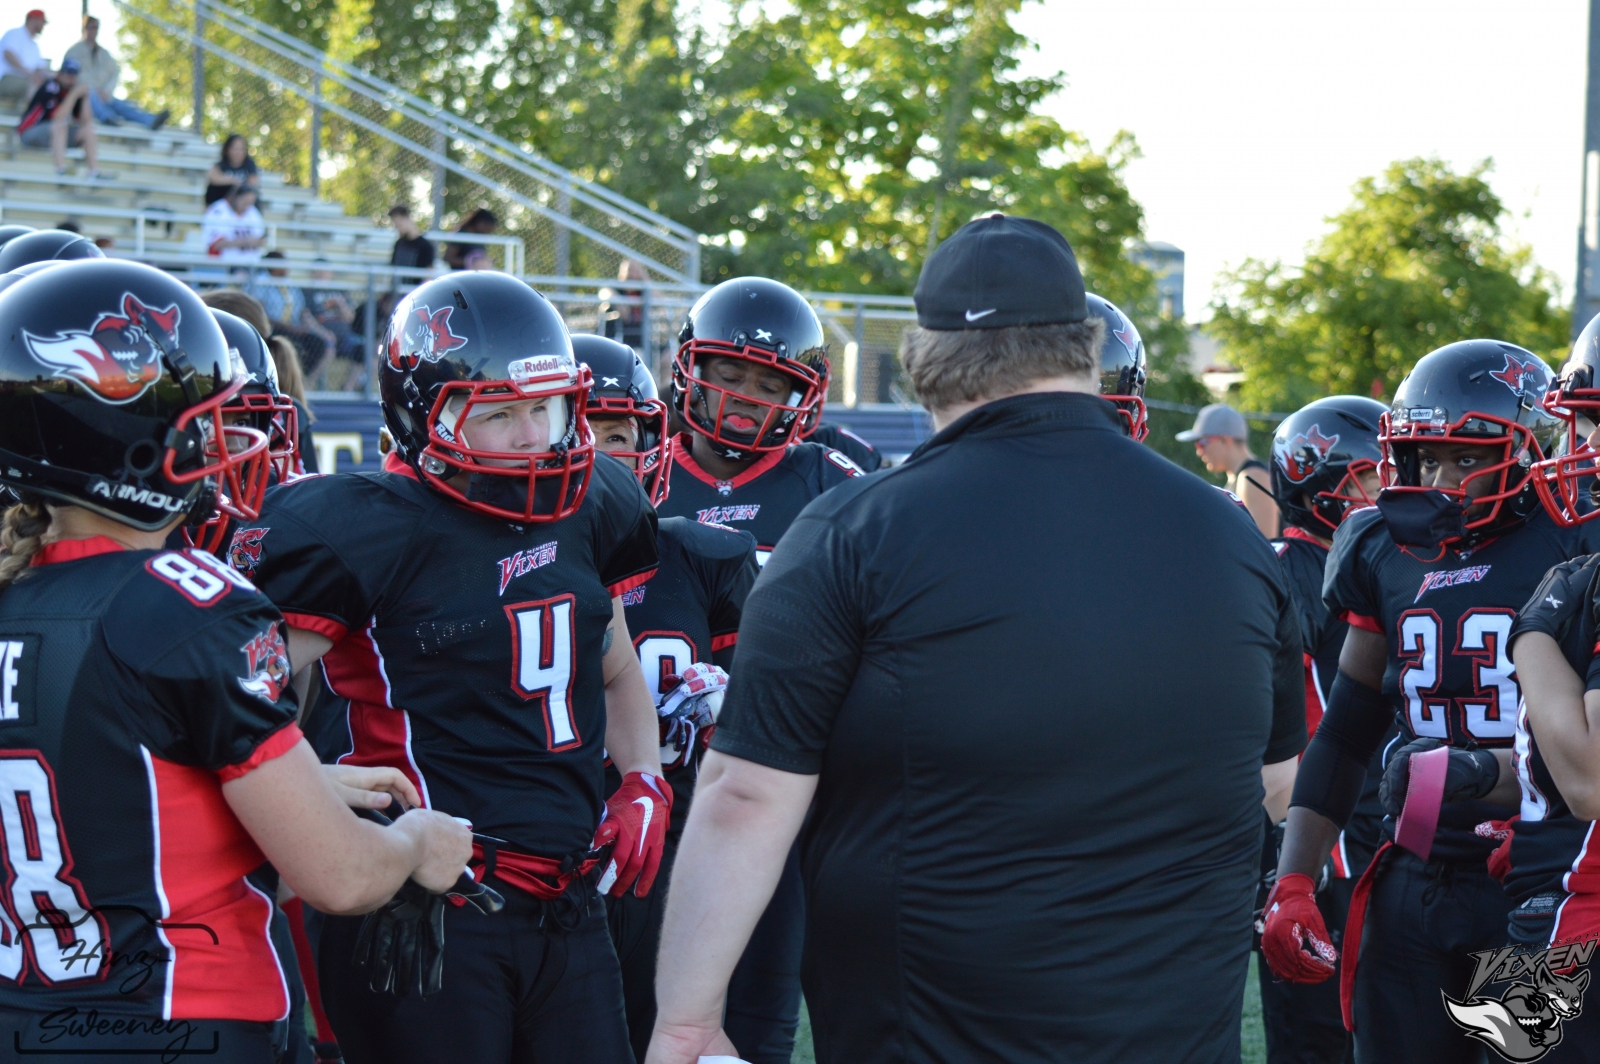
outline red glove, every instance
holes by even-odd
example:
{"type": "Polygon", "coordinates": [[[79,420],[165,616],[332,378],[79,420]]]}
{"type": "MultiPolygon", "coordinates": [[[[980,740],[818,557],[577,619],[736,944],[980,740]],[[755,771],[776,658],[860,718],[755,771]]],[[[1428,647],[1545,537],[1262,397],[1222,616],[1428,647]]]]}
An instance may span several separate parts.
{"type": "Polygon", "coordinates": [[[1314,898],[1314,882],[1305,874],[1294,873],[1279,877],[1266,903],[1261,943],[1262,951],[1273,973],[1284,980],[1297,983],[1321,983],[1334,973],[1338,952],[1332,942],[1314,898]]]}
{"type": "Polygon", "coordinates": [[[594,849],[614,844],[610,863],[598,886],[600,892],[620,896],[631,886],[638,897],[646,896],[653,885],[661,861],[673,797],[671,787],[662,776],[632,771],[624,776],[621,785],[608,801],[592,845],[594,849]]]}

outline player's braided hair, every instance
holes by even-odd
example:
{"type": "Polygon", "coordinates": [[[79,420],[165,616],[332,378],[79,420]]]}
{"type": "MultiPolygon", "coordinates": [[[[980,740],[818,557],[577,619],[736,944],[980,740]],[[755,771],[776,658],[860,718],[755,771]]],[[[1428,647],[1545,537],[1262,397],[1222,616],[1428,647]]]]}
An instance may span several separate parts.
{"type": "Polygon", "coordinates": [[[51,518],[43,503],[37,500],[25,500],[8,508],[0,520],[0,592],[27,573],[34,555],[46,544],[51,518]]]}

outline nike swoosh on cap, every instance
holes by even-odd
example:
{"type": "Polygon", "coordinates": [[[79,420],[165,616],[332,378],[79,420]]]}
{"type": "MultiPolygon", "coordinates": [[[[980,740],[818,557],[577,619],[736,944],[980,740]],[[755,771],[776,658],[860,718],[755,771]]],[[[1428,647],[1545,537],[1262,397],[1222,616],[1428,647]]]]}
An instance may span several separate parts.
{"type": "Polygon", "coordinates": [[[970,322],[978,320],[991,314],[996,312],[996,307],[976,312],[968,309],[965,313],[966,320],[970,322]]]}

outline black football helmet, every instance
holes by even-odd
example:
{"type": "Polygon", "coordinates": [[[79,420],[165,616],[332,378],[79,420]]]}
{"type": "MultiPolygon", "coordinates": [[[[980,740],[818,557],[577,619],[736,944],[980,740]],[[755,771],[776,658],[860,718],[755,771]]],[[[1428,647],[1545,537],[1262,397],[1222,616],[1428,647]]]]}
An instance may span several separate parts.
{"type": "Polygon", "coordinates": [[[1279,423],[1272,442],[1271,463],[1272,490],[1285,526],[1297,527],[1325,538],[1331,536],[1350,509],[1375,504],[1361,484],[1360,475],[1377,470],[1383,458],[1378,440],[1379,424],[1387,409],[1381,402],[1365,397],[1344,395],[1324,398],[1311,403],[1279,423]]]}
{"type": "Polygon", "coordinates": [[[743,277],[723,282],[702,295],[690,310],[678,336],[680,345],[673,367],[673,405],[693,431],[709,438],[716,454],[736,461],[758,453],[778,451],[799,440],[819,422],[829,374],[826,338],[821,323],[807,300],[787,285],[762,277],[743,277]],[[781,371],[793,384],[783,401],[760,399],[705,379],[706,359],[731,359],[781,371]]]}
{"type": "Polygon", "coordinates": [[[666,499],[669,478],[667,472],[670,456],[667,406],[660,400],[654,376],[631,347],[599,335],[577,334],[571,337],[575,357],[590,370],[593,382],[587,401],[586,416],[591,422],[597,418],[630,418],[634,420],[637,442],[633,451],[611,451],[612,456],[631,465],[654,506],[658,506],[666,499]]]}
{"type": "Polygon", "coordinates": [[[1469,548],[1527,519],[1540,505],[1532,467],[1548,455],[1560,424],[1543,404],[1553,376],[1543,361],[1534,353],[1501,340],[1477,339],[1451,343],[1424,356],[1401,383],[1379,429],[1385,487],[1377,500],[1397,544],[1441,548],[1458,543],[1469,548]],[[1498,459],[1471,473],[1457,489],[1432,489],[1422,486],[1418,446],[1425,442],[1499,447],[1498,459]],[[1487,489],[1480,494],[1468,491],[1472,481],[1487,478],[1487,489]]]}
{"type": "Polygon", "coordinates": [[[19,235],[0,246],[0,274],[7,273],[26,264],[48,260],[102,259],[106,257],[101,249],[91,240],[79,234],[64,230],[41,230],[19,235]]]}
{"type": "Polygon", "coordinates": [[[468,508],[516,523],[550,522],[569,516],[582,505],[593,463],[593,437],[583,413],[591,383],[589,371],[576,361],[565,325],[556,309],[530,287],[505,273],[466,270],[437,278],[411,291],[395,306],[381,347],[380,394],[382,409],[399,458],[415,469],[424,483],[468,508]],[[461,427],[483,404],[548,397],[549,440],[531,452],[493,452],[473,447],[461,427]]]}
{"type": "MultiPolygon", "coordinates": [[[[291,399],[279,391],[276,366],[262,338],[248,322],[226,311],[209,308],[224,336],[236,373],[243,381],[242,387],[220,407],[226,423],[246,425],[264,434],[268,440],[267,462],[252,470],[255,479],[240,481],[246,505],[259,512],[268,486],[282,482],[298,470],[295,450],[298,437],[297,411],[291,399]]],[[[195,531],[186,530],[192,544],[215,554],[231,522],[219,514],[195,531]]]]}
{"type": "Polygon", "coordinates": [[[204,522],[217,506],[242,521],[259,516],[246,489],[266,463],[267,437],[249,426],[226,426],[221,409],[244,384],[210,310],[181,282],[151,266],[116,260],[73,262],[27,277],[0,293],[0,480],[20,492],[79,506],[146,532],[164,528],[176,514],[204,522]]]}
{"type": "Polygon", "coordinates": [[[34,227],[17,224],[10,225],[0,225],[0,248],[17,237],[36,231],[34,227]]]}
{"type": "Polygon", "coordinates": [[[1545,397],[1545,408],[1565,425],[1556,453],[1535,464],[1535,483],[1547,511],[1559,524],[1570,527],[1600,517],[1600,499],[1595,498],[1600,470],[1600,456],[1588,443],[1588,434],[1600,419],[1600,316],[1588,322],[1574,343],[1567,363],[1545,397]]]}
{"type": "Polygon", "coordinates": [[[1089,294],[1087,300],[1088,312],[1099,315],[1105,324],[1104,335],[1100,349],[1100,394],[1115,405],[1126,421],[1126,431],[1134,441],[1143,441],[1148,434],[1148,418],[1143,398],[1147,376],[1146,353],[1142,339],[1137,329],[1115,304],[1097,295],[1089,294]]]}

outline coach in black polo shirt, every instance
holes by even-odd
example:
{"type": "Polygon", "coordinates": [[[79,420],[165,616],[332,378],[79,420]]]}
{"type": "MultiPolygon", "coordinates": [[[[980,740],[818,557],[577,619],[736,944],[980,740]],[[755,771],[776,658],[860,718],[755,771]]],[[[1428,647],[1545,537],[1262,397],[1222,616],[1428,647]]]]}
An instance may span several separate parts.
{"type": "Polygon", "coordinates": [[[800,828],[809,913],[803,979],[819,1064],[1236,1061],[1260,843],[1263,764],[1290,760],[1306,745],[1299,624],[1276,558],[1245,512],[1225,495],[1123,435],[1115,408],[1097,396],[1099,318],[1087,315],[1083,282],[1067,242],[1046,224],[996,215],[967,224],[929,256],[916,292],[919,327],[906,337],[902,361],[940,431],[898,468],[837,487],[810,504],[779,543],[745,605],[737,661],[672,879],[658,971],[659,1017],[647,1064],[692,1064],[700,1054],[735,1053],[719,1030],[724,987],[800,828]]]}

